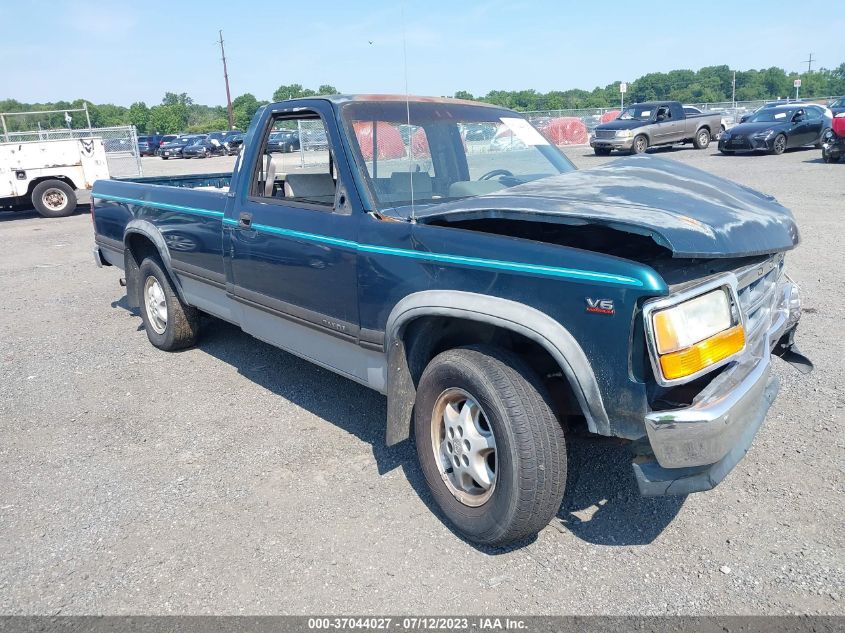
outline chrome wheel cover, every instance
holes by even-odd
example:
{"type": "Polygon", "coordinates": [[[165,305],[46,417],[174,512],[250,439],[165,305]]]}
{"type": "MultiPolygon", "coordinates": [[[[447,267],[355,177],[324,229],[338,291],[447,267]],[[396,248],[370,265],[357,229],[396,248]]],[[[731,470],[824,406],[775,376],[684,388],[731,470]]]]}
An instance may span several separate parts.
{"type": "Polygon", "coordinates": [[[433,409],[431,425],[431,441],[436,465],[445,485],[456,499],[466,506],[477,507],[488,501],[495,489],[497,466],[497,456],[495,438],[486,415],[475,399],[462,389],[452,388],[446,390],[438,397],[433,409]]]}
{"type": "Polygon", "coordinates": [[[143,292],[144,300],[144,304],[149,323],[155,332],[160,335],[165,333],[168,317],[166,299],[164,291],[157,279],[153,276],[149,276],[145,281],[143,292]]]}

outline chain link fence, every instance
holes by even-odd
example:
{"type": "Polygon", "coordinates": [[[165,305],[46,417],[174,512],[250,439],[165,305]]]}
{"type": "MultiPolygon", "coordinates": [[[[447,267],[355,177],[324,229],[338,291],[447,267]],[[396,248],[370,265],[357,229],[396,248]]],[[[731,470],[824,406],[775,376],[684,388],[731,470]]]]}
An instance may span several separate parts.
{"type": "Polygon", "coordinates": [[[24,132],[9,132],[4,135],[0,135],[0,140],[7,142],[20,142],[75,139],[82,138],[102,138],[108,163],[110,175],[114,177],[136,177],[142,175],[140,155],[138,149],[137,134],[135,126],[120,126],[101,128],[36,130],[24,132]]]}

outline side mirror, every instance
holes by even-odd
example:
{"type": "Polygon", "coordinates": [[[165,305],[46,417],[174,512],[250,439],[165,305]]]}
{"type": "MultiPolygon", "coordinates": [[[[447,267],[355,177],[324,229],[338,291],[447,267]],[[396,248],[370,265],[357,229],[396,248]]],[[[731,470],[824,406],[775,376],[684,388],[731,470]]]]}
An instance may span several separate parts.
{"type": "Polygon", "coordinates": [[[748,119],[751,116],[747,114],[741,116],[739,122],[741,123],[745,123],[748,119]]]}

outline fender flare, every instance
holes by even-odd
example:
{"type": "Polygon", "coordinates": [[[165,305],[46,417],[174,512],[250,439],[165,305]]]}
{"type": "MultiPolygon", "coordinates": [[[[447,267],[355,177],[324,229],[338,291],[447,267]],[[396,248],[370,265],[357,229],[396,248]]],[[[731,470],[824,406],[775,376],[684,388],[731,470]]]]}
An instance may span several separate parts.
{"type": "Polygon", "coordinates": [[[414,293],[405,297],[394,306],[388,318],[385,331],[385,347],[388,358],[387,392],[388,396],[386,441],[388,445],[396,444],[409,436],[413,408],[416,390],[407,360],[403,337],[405,326],[421,316],[446,316],[485,323],[513,331],[530,339],[542,346],[554,359],[568,380],[586,418],[590,431],[605,435],[610,435],[610,424],[594,372],[586,355],[572,334],[561,324],[545,313],[522,303],[492,296],[461,291],[433,290],[414,293]]]}
{"type": "Polygon", "coordinates": [[[134,297],[133,292],[137,292],[136,279],[131,279],[138,270],[130,256],[129,237],[136,234],[144,236],[152,242],[158,252],[165,269],[179,297],[183,302],[187,303],[178,277],[174,273],[170,253],[163,236],[158,228],[150,221],[136,218],[128,222],[124,232],[125,263],[126,267],[127,295],[131,303],[134,297]]]}

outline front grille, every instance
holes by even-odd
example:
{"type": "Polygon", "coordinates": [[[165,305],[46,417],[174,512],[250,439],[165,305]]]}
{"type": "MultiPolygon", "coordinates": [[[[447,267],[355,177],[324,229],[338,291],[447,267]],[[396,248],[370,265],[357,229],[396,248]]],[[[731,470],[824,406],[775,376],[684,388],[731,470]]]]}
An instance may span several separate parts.
{"type": "Polygon", "coordinates": [[[595,132],[595,137],[599,139],[609,139],[615,137],[616,131],[614,130],[598,130],[598,128],[595,132]]]}
{"type": "Polygon", "coordinates": [[[776,295],[777,283],[783,272],[784,256],[780,254],[763,262],[737,271],[739,300],[741,310],[745,317],[746,331],[746,339],[750,345],[756,343],[765,336],[771,324],[772,316],[776,295]]]}

